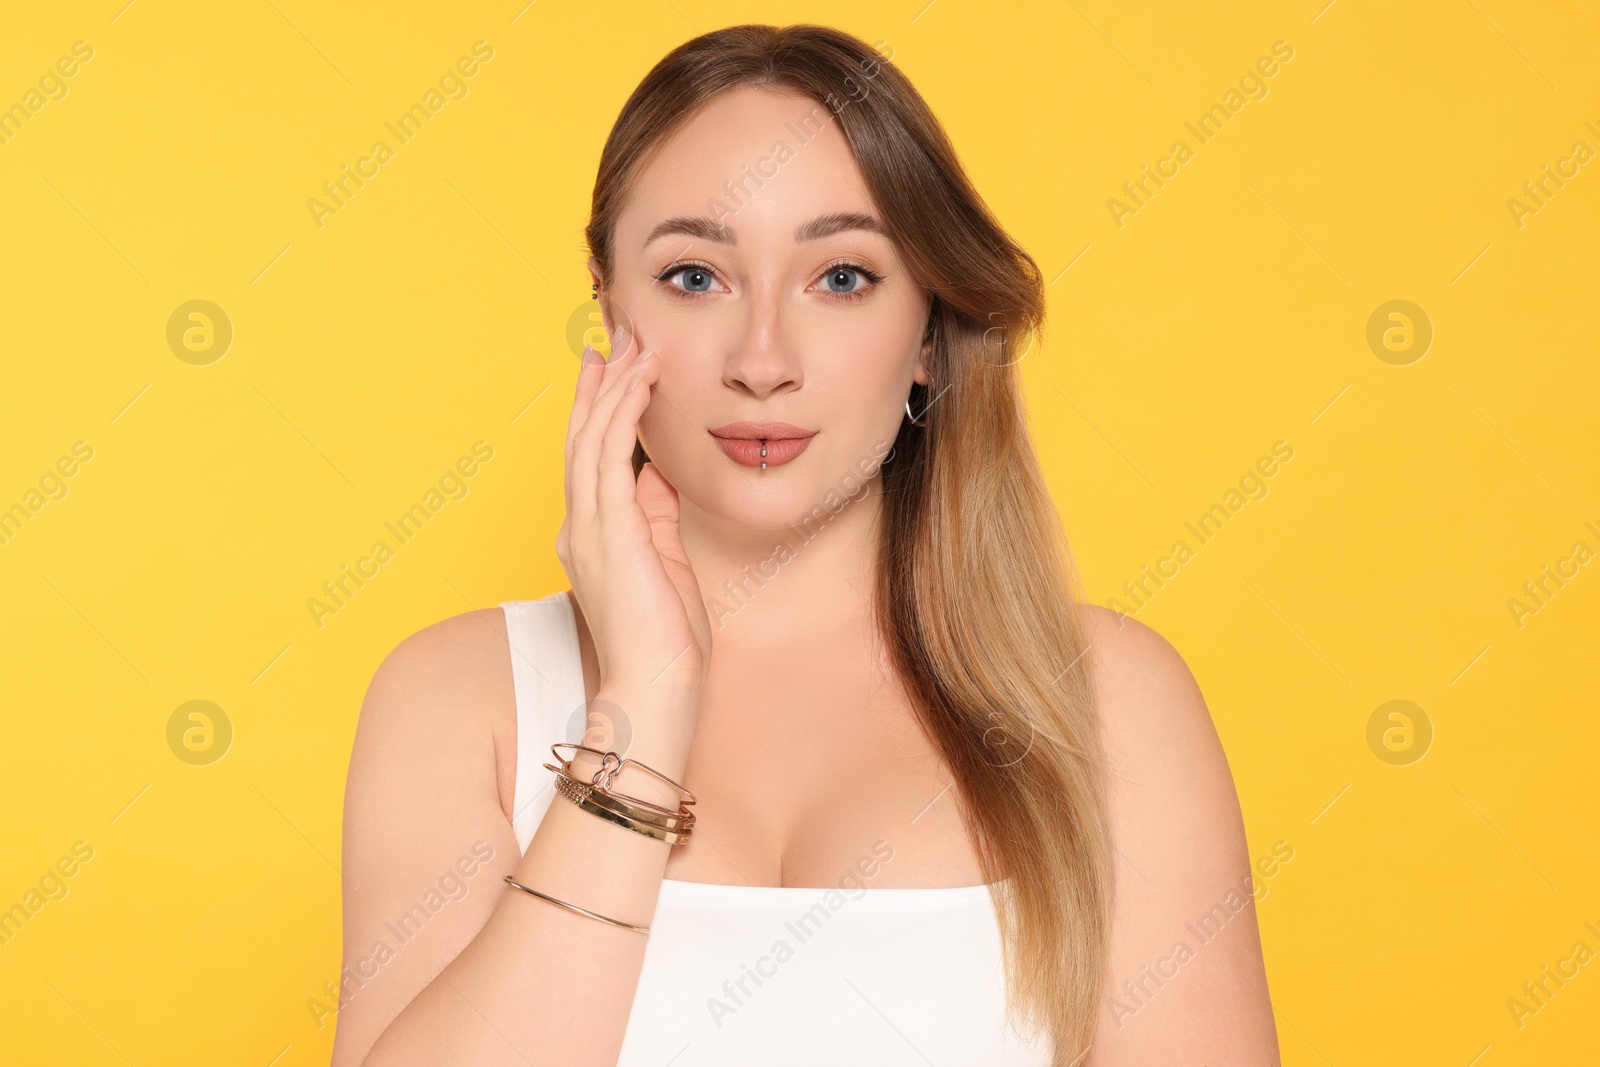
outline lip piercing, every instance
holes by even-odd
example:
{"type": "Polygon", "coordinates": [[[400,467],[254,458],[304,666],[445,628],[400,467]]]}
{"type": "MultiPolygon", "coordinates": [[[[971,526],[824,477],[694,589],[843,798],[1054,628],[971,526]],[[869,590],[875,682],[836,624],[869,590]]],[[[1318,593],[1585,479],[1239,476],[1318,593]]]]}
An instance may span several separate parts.
{"type": "MultiPolygon", "coordinates": [[[[762,445],[760,455],[764,457],[767,455],[767,450],[766,439],[762,439],[762,445]]],[[[767,464],[763,461],[760,466],[763,470],[767,469],[767,464]]]]}

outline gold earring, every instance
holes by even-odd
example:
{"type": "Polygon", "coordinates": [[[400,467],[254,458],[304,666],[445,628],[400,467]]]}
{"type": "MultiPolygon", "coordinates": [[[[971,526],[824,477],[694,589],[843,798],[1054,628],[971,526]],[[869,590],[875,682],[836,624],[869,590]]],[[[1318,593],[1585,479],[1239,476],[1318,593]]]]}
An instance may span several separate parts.
{"type": "Polygon", "coordinates": [[[927,423],[928,413],[931,408],[931,402],[924,408],[923,417],[920,421],[914,417],[911,410],[908,396],[905,402],[906,419],[915,427],[924,427],[927,423]]]}

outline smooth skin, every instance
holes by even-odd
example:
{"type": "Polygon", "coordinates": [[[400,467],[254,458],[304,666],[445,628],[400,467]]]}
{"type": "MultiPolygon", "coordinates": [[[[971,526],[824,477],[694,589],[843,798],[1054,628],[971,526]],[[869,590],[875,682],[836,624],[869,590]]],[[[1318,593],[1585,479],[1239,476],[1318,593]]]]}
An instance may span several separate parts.
{"type": "MultiPolygon", "coordinates": [[[[332,1064],[614,1064],[638,979],[645,939],[506,889],[505,873],[595,910],[647,925],[661,878],[767,887],[832,885],[881,839],[895,850],[871,884],[888,887],[960,887],[984,881],[945,766],[918,726],[906,691],[891,671],[870,605],[880,486],[876,480],[731,613],[726,584],[772,556],[777,538],[897,431],[912,382],[926,383],[928,295],[908,275],[890,239],[868,227],[796,233],[817,219],[878,215],[845,140],[834,124],[798,147],[784,130],[821,105],[796,95],[744,88],[720,96],[686,124],[652,161],[618,224],[613,276],[599,281],[612,359],[586,359],[577,382],[566,447],[566,512],[556,547],[577,603],[586,692],[628,715],[635,755],[696,791],[699,823],[690,842],[673,847],[609,826],[568,804],[552,804],[523,856],[511,828],[518,732],[504,615],[498,609],[460,614],[407,637],[380,665],[362,706],[349,773],[345,818],[345,965],[356,968],[386,931],[478,843],[493,856],[461,881],[467,888],[383,963],[342,1008],[332,1064]],[[712,443],[707,430],[744,419],[785,421],[820,431],[798,460],[764,471],[738,466],[712,443]],[[655,232],[671,218],[707,218],[706,202],[785,139],[795,151],[717,230],[655,232]],[[635,483],[629,459],[636,437],[654,458],[635,483]]],[[[1108,757],[1118,883],[1107,991],[1138,1011],[1118,1020],[1107,1003],[1085,1066],[1279,1063],[1254,906],[1245,907],[1203,946],[1188,931],[1252,871],[1239,803],[1219,737],[1191,672],[1167,640],[1137,621],[1087,607],[1108,757]],[[1141,1005],[1120,991],[1184,940],[1196,952],[1141,1005]]],[[[617,786],[645,797],[652,780],[629,769],[617,786]]]]}

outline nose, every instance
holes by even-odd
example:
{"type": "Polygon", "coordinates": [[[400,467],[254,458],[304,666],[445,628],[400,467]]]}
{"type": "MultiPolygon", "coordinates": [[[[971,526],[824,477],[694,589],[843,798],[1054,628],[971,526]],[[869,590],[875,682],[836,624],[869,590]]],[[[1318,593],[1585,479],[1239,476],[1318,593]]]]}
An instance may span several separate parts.
{"type": "Polygon", "coordinates": [[[746,303],[745,318],[733,347],[724,364],[723,380],[725,385],[743,391],[757,399],[764,400],[777,394],[799,388],[803,382],[803,371],[798,351],[784,333],[782,301],[778,294],[770,291],[746,303]]]}

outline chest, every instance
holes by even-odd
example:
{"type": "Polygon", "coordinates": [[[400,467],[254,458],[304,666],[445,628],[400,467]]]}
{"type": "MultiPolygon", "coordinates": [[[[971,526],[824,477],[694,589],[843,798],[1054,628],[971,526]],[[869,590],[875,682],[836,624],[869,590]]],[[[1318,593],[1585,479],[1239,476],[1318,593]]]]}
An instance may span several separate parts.
{"type": "Polygon", "coordinates": [[[984,880],[957,804],[957,791],[942,758],[922,731],[901,687],[874,673],[809,670],[755,684],[752,678],[713,674],[703,698],[684,782],[697,795],[697,828],[690,841],[672,850],[665,877],[685,881],[767,886],[834,886],[853,874],[871,886],[916,888],[976,885],[984,880]]]}

